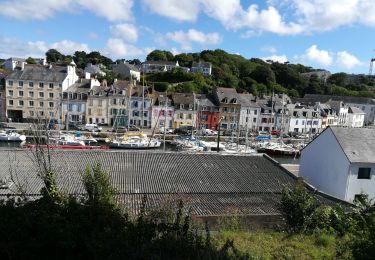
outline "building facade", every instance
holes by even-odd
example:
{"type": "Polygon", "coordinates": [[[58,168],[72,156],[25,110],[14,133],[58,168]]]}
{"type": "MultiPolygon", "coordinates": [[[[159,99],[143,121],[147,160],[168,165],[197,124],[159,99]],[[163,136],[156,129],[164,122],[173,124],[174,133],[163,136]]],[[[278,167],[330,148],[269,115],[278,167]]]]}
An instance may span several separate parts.
{"type": "Polygon", "coordinates": [[[234,131],[238,131],[238,125],[239,125],[241,105],[239,103],[238,94],[234,88],[217,88],[213,92],[216,104],[219,108],[221,118],[220,127],[222,131],[228,131],[232,132],[234,131]]]}

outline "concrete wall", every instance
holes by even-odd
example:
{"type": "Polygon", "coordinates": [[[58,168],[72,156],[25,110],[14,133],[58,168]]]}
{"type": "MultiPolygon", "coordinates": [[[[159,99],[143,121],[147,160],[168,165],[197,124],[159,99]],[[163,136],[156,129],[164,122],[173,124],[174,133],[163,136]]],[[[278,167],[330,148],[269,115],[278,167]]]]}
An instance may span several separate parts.
{"type": "Polygon", "coordinates": [[[350,170],[349,175],[348,188],[346,194],[345,200],[349,201],[353,201],[356,194],[359,194],[364,193],[368,194],[371,199],[375,198],[375,164],[356,164],[358,163],[350,165],[350,170]],[[371,175],[370,179],[358,179],[358,170],[360,167],[371,168],[371,175]]]}
{"type": "Polygon", "coordinates": [[[345,200],[347,182],[348,178],[349,162],[332,132],[331,129],[327,129],[318,137],[302,150],[300,164],[300,176],[304,178],[308,183],[314,186],[319,190],[338,198],[345,200]]]}

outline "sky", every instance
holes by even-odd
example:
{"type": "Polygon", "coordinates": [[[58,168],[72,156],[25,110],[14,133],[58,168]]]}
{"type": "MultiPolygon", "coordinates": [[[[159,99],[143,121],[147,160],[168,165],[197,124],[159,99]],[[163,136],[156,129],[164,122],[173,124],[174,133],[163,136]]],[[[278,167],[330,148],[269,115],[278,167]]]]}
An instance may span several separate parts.
{"type": "Polygon", "coordinates": [[[258,58],[282,62],[299,63],[316,68],[326,69],[332,72],[341,72],[367,74],[369,70],[370,59],[375,56],[375,0],[196,0],[0,0],[0,57],[43,57],[47,49],[54,48],[64,54],[72,54],[76,51],[98,51],[114,60],[119,58],[144,60],[148,53],[155,49],[169,50],[174,54],[190,52],[197,52],[207,49],[222,49],[230,53],[239,54],[247,58],[258,58]]]}

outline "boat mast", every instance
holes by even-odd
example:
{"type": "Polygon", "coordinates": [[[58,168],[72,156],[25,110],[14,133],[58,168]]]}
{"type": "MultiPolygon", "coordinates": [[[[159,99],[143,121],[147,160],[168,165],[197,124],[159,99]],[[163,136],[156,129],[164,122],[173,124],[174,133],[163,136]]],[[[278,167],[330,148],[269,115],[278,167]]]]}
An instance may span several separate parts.
{"type": "Polygon", "coordinates": [[[166,133],[167,117],[167,104],[168,100],[167,95],[167,90],[165,93],[165,99],[164,116],[164,123],[163,140],[163,150],[165,153],[166,139],[166,133]]]}
{"type": "Polygon", "coordinates": [[[193,108],[192,123],[192,129],[191,136],[193,139],[194,132],[195,119],[194,121],[195,114],[195,104],[196,106],[195,101],[195,92],[193,92],[193,108]]]}
{"type": "Polygon", "coordinates": [[[145,78],[144,80],[145,75],[143,73],[142,88],[142,112],[141,123],[140,125],[142,129],[144,125],[144,105],[145,99],[144,94],[145,78]]]}

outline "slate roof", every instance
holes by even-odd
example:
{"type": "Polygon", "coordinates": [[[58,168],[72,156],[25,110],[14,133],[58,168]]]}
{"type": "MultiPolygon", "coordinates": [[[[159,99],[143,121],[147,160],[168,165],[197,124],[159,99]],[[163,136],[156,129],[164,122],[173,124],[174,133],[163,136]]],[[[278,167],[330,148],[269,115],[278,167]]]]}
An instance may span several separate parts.
{"type": "Polygon", "coordinates": [[[6,79],[21,80],[43,81],[54,82],[61,82],[66,78],[67,74],[67,67],[61,66],[52,66],[50,69],[48,66],[44,66],[36,64],[26,64],[23,70],[19,70],[17,69],[12,72],[6,79]]]}
{"type": "Polygon", "coordinates": [[[175,61],[146,61],[142,64],[153,65],[169,65],[176,66],[177,62],[175,61]]]}
{"type": "Polygon", "coordinates": [[[224,98],[227,98],[229,103],[232,99],[238,99],[238,95],[236,89],[232,88],[226,88],[218,87],[220,88],[216,88],[215,94],[218,99],[217,101],[221,103],[224,98]]]}
{"type": "Polygon", "coordinates": [[[349,109],[349,113],[358,114],[364,114],[366,113],[359,108],[352,106],[350,106],[349,109]]]}
{"type": "Polygon", "coordinates": [[[375,129],[365,128],[355,128],[333,127],[328,127],[332,132],[336,138],[338,142],[342,148],[348,159],[352,163],[375,163],[375,129]]]}
{"type": "MultiPolygon", "coordinates": [[[[112,186],[116,189],[116,198],[122,206],[129,209],[130,213],[138,213],[143,197],[146,196],[149,207],[158,207],[169,198],[181,198],[185,201],[185,205],[192,207],[192,214],[202,216],[230,215],[235,210],[237,214],[250,215],[274,215],[280,213],[278,209],[282,190],[286,187],[293,187],[296,183],[296,177],[280,167],[270,157],[261,155],[249,156],[210,154],[169,153],[135,151],[51,151],[51,159],[54,170],[57,174],[57,181],[59,189],[68,194],[83,195],[84,190],[81,180],[81,174],[89,163],[100,163],[105,170],[109,173],[112,186]]],[[[4,180],[9,179],[10,171],[24,189],[29,197],[39,197],[43,182],[37,177],[37,169],[31,152],[26,150],[0,150],[0,178],[4,180]]],[[[9,189],[0,188],[0,197],[15,193],[16,186],[12,185],[9,189]]],[[[325,195],[318,195],[317,196],[323,203],[334,204],[337,200],[325,195]]]]}
{"type": "Polygon", "coordinates": [[[254,96],[251,94],[238,94],[239,101],[238,102],[242,105],[240,106],[249,107],[255,107],[259,108],[260,107],[257,103],[252,100],[254,100],[254,96]]]}
{"type": "Polygon", "coordinates": [[[193,68],[194,67],[203,67],[210,68],[212,66],[210,62],[193,62],[191,67],[193,68]]]}
{"type": "Polygon", "coordinates": [[[82,79],[81,77],[81,79],[69,87],[68,88],[65,92],[82,93],[86,93],[90,92],[91,80],[92,79],[82,79]]]}
{"type": "Polygon", "coordinates": [[[193,93],[174,93],[173,92],[172,97],[173,104],[193,104],[194,102],[194,97],[193,93]]]}
{"type": "Polygon", "coordinates": [[[370,104],[375,105],[375,99],[366,97],[343,96],[341,96],[321,95],[315,94],[307,94],[302,98],[297,99],[298,102],[304,103],[309,105],[313,105],[317,102],[327,103],[330,100],[338,101],[342,101],[346,103],[366,104],[370,104]]]}

